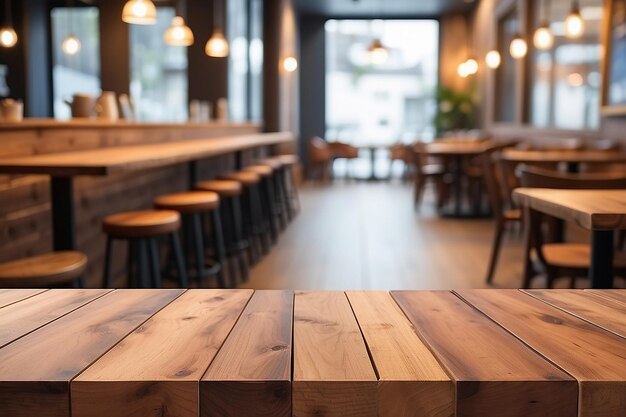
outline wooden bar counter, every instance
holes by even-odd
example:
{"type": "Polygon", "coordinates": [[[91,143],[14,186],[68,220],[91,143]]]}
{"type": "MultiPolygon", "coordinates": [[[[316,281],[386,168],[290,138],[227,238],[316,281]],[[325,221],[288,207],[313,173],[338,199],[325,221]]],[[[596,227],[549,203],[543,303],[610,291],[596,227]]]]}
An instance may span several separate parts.
{"type": "Polygon", "coordinates": [[[25,323],[11,326],[0,345],[0,414],[4,417],[40,416],[61,417],[157,416],[284,417],[331,416],[352,417],[624,417],[626,409],[626,345],[621,318],[626,308],[626,291],[501,290],[350,292],[219,290],[51,290],[27,293],[22,290],[0,291],[4,301],[14,301],[0,308],[1,324],[18,318],[25,323]]]}
{"type": "MultiPolygon", "coordinates": [[[[104,215],[122,211],[150,208],[155,196],[188,189],[191,168],[184,158],[177,162],[174,148],[167,147],[182,142],[259,134],[262,127],[259,123],[166,123],[114,122],[91,120],[57,121],[45,119],[27,119],[20,123],[0,124],[0,158],[5,166],[15,161],[33,158],[46,161],[51,156],[55,160],[78,152],[84,163],[97,161],[115,149],[136,149],[145,146],[162,146],[163,156],[141,168],[138,163],[121,170],[119,164],[105,172],[95,173],[106,177],[78,176],[73,183],[73,204],[76,208],[75,222],[76,236],[75,247],[86,253],[89,259],[86,286],[100,286],[104,253],[104,239],[99,227],[104,215]]],[[[53,233],[51,217],[51,176],[56,172],[35,169],[25,170],[13,166],[14,170],[5,169],[0,175],[0,263],[50,251],[53,247],[53,233]]],[[[199,179],[206,179],[235,167],[235,151],[226,149],[222,152],[208,152],[193,165],[199,179]]],[[[265,155],[269,146],[252,146],[239,152],[244,162],[265,155]]],[[[113,266],[114,275],[120,275],[125,265],[116,261],[113,266]]],[[[122,252],[114,254],[114,260],[123,258],[122,252]]],[[[84,170],[80,175],[92,175],[84,170]]]]}

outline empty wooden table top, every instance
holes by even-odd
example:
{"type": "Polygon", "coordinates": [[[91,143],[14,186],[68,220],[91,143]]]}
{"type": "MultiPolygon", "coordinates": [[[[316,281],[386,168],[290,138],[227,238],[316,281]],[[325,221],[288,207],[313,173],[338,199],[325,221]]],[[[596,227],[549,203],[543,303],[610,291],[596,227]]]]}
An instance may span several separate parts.
{"type": "Polygon", "coordinates": [[[610,163],[615,163],[626,162],[626,152],[601,151],[595,150],[535,150],[513,149],[504,149],[500,157],[506,161],[522,163],[543,163],[556,162],[585,163],[603,162],[610,163]]]}
{"type": "Polygon", "coordinates": [[[55,176],[65,176],[92,175],[101,176],[132,171],[149,169],[184,163],[253,148],[292,142],[294,138],[292,133],[281,132],[201,139],[187,140],[154,144],[105,148],[90,150],[47,154],[8,158],[0,159],[0,173],[11,174],[45,174],[55,176]]]}
{"type": "Polygon", "coordinates": [[[512,197],[518,204],[564,220],[574,222],[587,230],[609,230],[626,229],[626,190],[574,190],[527,188],[516,188],[512,197]]]}
{"type": "Polygon", "coordinates": [[[625,314],[626,291],[540,291],[498,290],[367,292],[323,292],[228,290],[14,290],[1,292],[0,318],[0,415],[5,416],[204,416],[313,416],[552,417],[623,417],[626,409],[626,343],[623,320],[612,320],[625,314]]]}
{"type": "Polygon", "coordinates": [[[462,141],[443,140],[425,144],[424,148],[425,152],[434,156],[473,156],[481,154],[493,146],[493,143],[489,141],[462,141]]]}

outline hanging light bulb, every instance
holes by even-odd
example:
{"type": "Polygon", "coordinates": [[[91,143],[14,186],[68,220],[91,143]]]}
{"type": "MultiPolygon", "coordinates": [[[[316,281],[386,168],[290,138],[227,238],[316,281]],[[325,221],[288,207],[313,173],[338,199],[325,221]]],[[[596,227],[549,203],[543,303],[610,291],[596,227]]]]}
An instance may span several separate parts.
{"type": "Polygon", "coordinates": [[[473,58],[470,58],[465,61],[465,68],[468,73],[468,75],[473,75],[477,73],[478,71],[479,66],[477,61],[473,58]]]}
{"type": "Polygon", "coordinates": [[[79,53],[81,48],[81,43],[79,39],[74,35],[70,34],[70,35],[66,37],[62,44],[62,51],[67,55],[73,56],[79,53]]]}
{"type": "Polygon", "coordinates": [[[164,34],[164,40],[168,45],[177,46],[191,46],[194,42],[194,36],[192,30],[186,24],[184,18],[180,16],[176,16],[172,21],[171,25],[167,28],[164,34]]]}
{"type": "Polygon", "coordinates": [[[574,39],[579,38],[584,34],[585,24],[581,14],[579,4],[577,0],[573,0],[571,9],[570,14],[566,17],[565,22],[565,33],[568,38],[574,39]]]}
{"type": "Polygon", "coordinates": [[[128,0],[124,6],[122,13],[122,21],[130,24],[149,25],[156,24],[157,20],[156,8],[154,4],[151,0],[128,0]]]}
{"type": "Polygon", "coordinates": [[[7,48],[13,47],[17,43],[18,39],[17,35],[13,27],[9,27],[5,26],[5,27],[0,28],[0,46],[7,48]]]}
{"type": "Polygon", "coordinates": [[[295,57],[289,56],[291,57],[286,57],[283,62],[283,68],[284,68],[286,72],[293,72],[297,70],[298,64],[297,60],[295,57]]]}
{"type": "Polygon", "coordinates": [[[458,75],[462,78],[466,78],[470,75],[467,67],[467,63],[466,62],[462,62],[457,68],[457,71],[458,75]]]}
{"type": "Polygon", "coordinates": [[[5,0],[5,17],[6,21],[4,25],[0,29],[0,45],[6,48],[10,48],[16,45],[18,38],[17,34],[13,27],[12,23],[11,2],[10,0],[5,0]]]}
{"type": "Polygon", "coordinates": [[[387,61],[388,57],[388,52],[382,43],[380,39],[374,39],[368,48],[368,53],[370,62],[375,65],[382,65],[387,61]]]}
{"type": "Polygon", "coordinates": [[[545,22],[535,31],[533,39],[533,43],[536,48],[540,50],[547,50],[553,47],[554,41],[554,36],[547,22],[545,22]]]}
{"type": "Polygon", "coordinates": [[[512,57],[516,59],[520,59],[525,57],[527,53],[528,47],[525,39],[520,35],[522,34],[517,34],[513,39],[510,44],[509,50],[512,57]]]}
{"type": "Polygon", "coordinates": [[[496,50],[490,50],[485,56],[485,62],[488,67],[492,69],[495,69],[499,67],[501,62],[501,58],[500,53],[496,50]]]}
{"type": "Polygon", "coordinates": [[[207,42],[205,48],[205,52],[208,56],[215,57],[224,57],[228,56],[229,52],[229,47],[228,43],[221,30],[215,29],[211,37],[207,42]]]}

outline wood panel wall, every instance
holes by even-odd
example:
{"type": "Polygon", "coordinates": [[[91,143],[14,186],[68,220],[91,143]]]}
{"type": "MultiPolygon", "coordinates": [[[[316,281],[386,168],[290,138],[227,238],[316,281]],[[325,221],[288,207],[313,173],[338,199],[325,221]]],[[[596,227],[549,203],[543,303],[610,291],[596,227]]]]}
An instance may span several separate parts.
{"type": "MultiPolygon", "coordinates": [[[[101,222],[106,215],[121,211],[151,208],[154,197],[161,194],[185,190],[187,186],[188,173],[186,164],[127,175],[116,175],[108,177],[78,177],[75,183],[75,199],[78,248],[86,253],[89,259],[87,287],[100,287],[101,281],[105,240],[101,228],[101,222]]],[[[65,128],[35,127],[27,129],[16,129],[0,128],[0,158],[15,156],[91,149],[103,147],[165,142],[175,140],[214,137],[259,132],[260,126],[255,124],[237,125],[199,125],[194,127],[169,125],[137,127],[92,127],[67,124],[65,128]]],[[[0,262],[8,261],[52,250],[49,179],[45,176],[0,175],[0,262]]],[[[199,162],[200,179],[206,179],[234,167],[234,157],[229,155],[199,162]]],[[[119,279],[114,285],[124,286],[125,247],[120,243],[114,253],[114,273],[119,279]]],[[[243,157],[250,159],[254,156],[251,151],[243,157]]]]}

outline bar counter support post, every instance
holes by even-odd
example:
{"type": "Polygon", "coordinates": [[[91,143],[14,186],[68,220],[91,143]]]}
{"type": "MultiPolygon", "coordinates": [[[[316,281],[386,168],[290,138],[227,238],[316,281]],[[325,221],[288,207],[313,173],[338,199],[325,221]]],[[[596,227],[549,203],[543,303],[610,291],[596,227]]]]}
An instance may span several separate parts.
{"type": "Polygon", "coordinates": [[[188,189],[191,190],[195,189],[195,185],[198,181],[198,172],[197,161],[190,161],[188,164],[188,189]]]}
{"type": "Polygon", "coordinates": [[[243,153],[242,151],[239,151],[235,152],[235,169],[237,170],[241,170],[243,167],[243,153]]]}
{"type": "Polygon", "coordinates": [[[613,253],[614,237],[614,232],[611,230],[594,230],[592,233],[592,244],[591,263],[589,271],[589,276],[592,288],[597,289],[607,289],[612,288],[613,282],[613,267],[614,257],[613,253]]]}
{"type": "Polygon", "coordinates": [[[55,251],[68,250],[76,250],[75,231],[75,216],[73,200],[73,182],[72,177],[59,177],[53,176],[51,179],[51,205],[52,217],[53,239],[53,246],[55,251]]]}

